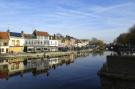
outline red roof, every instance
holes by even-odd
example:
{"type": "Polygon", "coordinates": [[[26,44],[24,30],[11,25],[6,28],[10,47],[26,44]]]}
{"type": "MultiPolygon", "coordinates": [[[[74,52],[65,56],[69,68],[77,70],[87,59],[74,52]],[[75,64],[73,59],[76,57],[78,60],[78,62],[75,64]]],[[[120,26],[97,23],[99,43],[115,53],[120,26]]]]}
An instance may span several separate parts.
{"type": "Polygon", "coordinates": [[[36,31],[33,32],[38,36],[48,36],[49,35],[48,32],[36,31]]]}
{"type": "Polygon", "coordinates": [[[0,39],[9,39],[9,35],[8,32],[0,32],[0,39]]]}

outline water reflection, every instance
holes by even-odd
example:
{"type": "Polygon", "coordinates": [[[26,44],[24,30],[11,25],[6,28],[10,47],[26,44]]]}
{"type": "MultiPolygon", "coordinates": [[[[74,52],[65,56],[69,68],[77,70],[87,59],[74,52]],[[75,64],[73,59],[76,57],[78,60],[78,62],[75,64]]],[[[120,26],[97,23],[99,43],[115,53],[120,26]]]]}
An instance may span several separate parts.
{"type": "Polygon", "coordinates": [[[135,89],[135,68],[134,70],[135,66],[135,56],[107,56],[107,60],[106,62],[98,73],[100,77],[101,85],[102,89],[135,89]]]}
{"type": "Polygon", "coordinates": [[[104,55],[104,51],[100,50],[102,51],[94,51],[92,52],[92,56],[100,56],[104,55]]]}
{"type": "Polygon", "coordinates": [[[49,76],[50,74],[49,70],[53,69],[55,70],[58,66],[62,66],[64,64],[68,66],[69,65],[74,62],[77,57],[83,56],[86,57],[84,56],[89,56],[89,53],[78,53],[77,55],[71,54],[70,55],[56,58],[52,58],[46,59],[48,58],[32,59],[23,59],[19,58],[11,59],[1,59],[0,64],[0,79],[7,79],[7,80],[11,78],[12,77],[19,75],[22,77],[24,76],[22,75],[28,72],[31,72],[33,76],[37,76],[41,74],[46,74],[46,76],[49,76]]]}

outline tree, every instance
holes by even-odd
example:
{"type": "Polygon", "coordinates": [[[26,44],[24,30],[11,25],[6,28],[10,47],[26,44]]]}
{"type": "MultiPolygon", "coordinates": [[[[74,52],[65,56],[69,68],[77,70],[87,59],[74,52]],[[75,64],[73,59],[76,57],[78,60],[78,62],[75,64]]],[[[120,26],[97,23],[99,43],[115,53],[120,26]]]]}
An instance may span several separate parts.
{"type": "Polygon", "coordinates": [[[117,43],[122,44],[128,44],[129,42],[129,34],[127,33],[122,33],[124,34],[119,34],[121,35],[117,38],[116,42],[117,40],[117,43]]]}
{"type": "Polygon", "coordinates": [[[103,41],[96,38],[92,38],[91,42],[90,40],[90,45],[94,45],[102,47],[104,46],[104,42],[103,41]]]}
{"type": "Polygon", "coordinates": [[[124,33],[119,35],[120,36],[116,38],[118,39],[115,40],[116,43],[121,44],[126,44],[135,45],[135,24],[134,26],[130,28],[128,33],[124,33]]]}

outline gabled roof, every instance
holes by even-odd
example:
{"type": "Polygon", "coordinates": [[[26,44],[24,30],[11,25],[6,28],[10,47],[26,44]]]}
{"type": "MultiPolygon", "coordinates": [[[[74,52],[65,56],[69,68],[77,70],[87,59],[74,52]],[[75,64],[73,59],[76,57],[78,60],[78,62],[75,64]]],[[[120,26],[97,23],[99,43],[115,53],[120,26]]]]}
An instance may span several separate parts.
{"type": "Polygon", "coordinates": [[[9,39],[9,37],[8,32],[0,32],[0,39],[9,39]]]}
{"type": "Polygon", "coordinates": [[[21,33],[13,32],[8,33],[11,35],[9,36],[18,37],[22,37],[22,34],[21,33]]]}
{"type": "Polygon", "coordinates": [[[33,33],[37,36],[49,36],[48,32],[38,31],[35,30],[33,33]]]}
{"type": "Polygon", "coordinates": [[[35,35],[31,34],[23,34],[23,37],[26,39],[32,39],[36,38],[35,35]]]}

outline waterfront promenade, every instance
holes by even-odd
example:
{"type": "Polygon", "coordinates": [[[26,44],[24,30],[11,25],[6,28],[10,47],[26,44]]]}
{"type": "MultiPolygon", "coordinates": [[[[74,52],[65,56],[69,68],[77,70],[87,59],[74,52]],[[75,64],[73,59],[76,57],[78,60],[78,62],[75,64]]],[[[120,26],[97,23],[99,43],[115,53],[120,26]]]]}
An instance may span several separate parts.
{"type": "Polygon", "coordinates": [[[50,58],[55,57],[66,56],[71,54],[75,54],[76,56],[77,53],[86,52],[92,52],[92,49],[88,49],[86,50],[73,51],[61,52],[60,51],[54,52],[47,52],[33,53],[25,53],[11,54],[6,54],[0,55],[0,58],[14,58],[18,57],[27,58],[50,58]]]}

